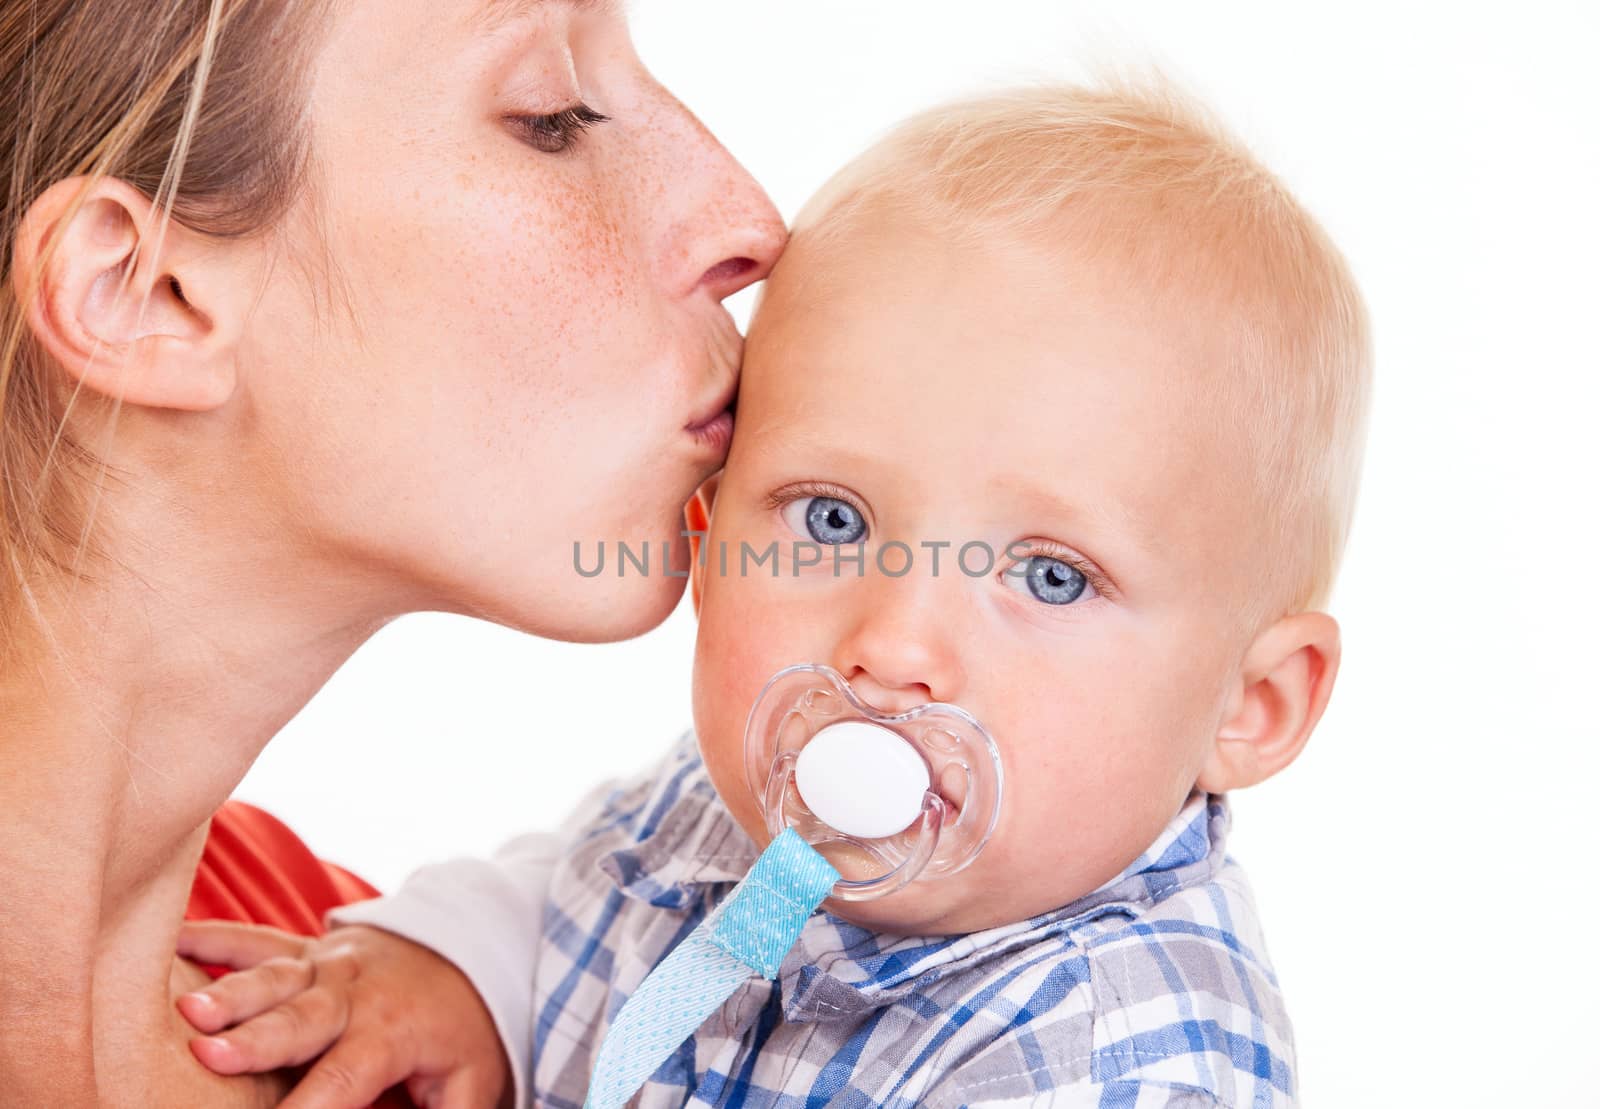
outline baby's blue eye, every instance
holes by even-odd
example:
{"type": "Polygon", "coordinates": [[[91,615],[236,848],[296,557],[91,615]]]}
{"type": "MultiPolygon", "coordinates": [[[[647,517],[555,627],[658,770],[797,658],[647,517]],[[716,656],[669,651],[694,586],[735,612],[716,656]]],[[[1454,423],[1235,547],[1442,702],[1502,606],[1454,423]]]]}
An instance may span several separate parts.
{"type": "Polygon", "coordinates": [[[1070,604],[1080,598],[1090,585],[1079,570],[1062,560],[1044,555],[1036,555],[1006,573],[1007,582],[1019,590],[1026,589],[1029,595],[1046,604],[1059,606],[1070,604]]]}
{"type": "Polygon", "coordinates": [[[860,513],[849,502],[826,496],[797,498],[785,507],[784,515],[796,531],[800,531],[799,522],[790,517],[795,509],[803,514],[804,531],[817,543],[827,545],[840,545],[862,542],[866,535],[866,524],[860,513]]]}

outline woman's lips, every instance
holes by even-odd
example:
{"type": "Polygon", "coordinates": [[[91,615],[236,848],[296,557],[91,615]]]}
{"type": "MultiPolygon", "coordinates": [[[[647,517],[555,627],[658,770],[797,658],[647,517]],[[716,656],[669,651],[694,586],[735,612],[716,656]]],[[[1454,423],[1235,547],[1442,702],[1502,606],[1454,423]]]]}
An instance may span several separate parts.
{"type": "Polygon", "coordinates": [[[736,375],[711,404],[702,410],[706,414],[688,423],[686,429],[696,441],[708,447],[726,452],[732,436],[738,386],[738,379],[736,375]]]}
{"type": "Polygon", "coordinates": [[[733,433],[733,414],[739,389],[744,341],[726,308],[720,306],[716,318],[706,336],[706,367],[714,381],[721,378],[722,385],[693,411],[685,430],[696,443],[725,457],[733,433]]]}
{"type": "Polygon", "coordinates": [[[734,417],[731,410],[725,409],[702,423],[690,425],[686,430],[701,445],[725,454],[731,442],[734,425],[734,417]]]}

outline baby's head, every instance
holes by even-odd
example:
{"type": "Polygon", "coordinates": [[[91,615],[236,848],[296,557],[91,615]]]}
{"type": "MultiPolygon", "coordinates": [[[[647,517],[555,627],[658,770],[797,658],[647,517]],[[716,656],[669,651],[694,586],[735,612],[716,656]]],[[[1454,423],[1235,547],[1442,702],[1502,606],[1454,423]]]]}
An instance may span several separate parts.
{"type": "Polygon", "coordinates": [[[700,622],[693,698],[698,735],[715,785],[745,829],[763,845],[768,837],[743,772],[745,716],[770,675],[793,663],[827,663],[884,712],[942,700],[972,711],[996,738],[1008,777],[999,825],[981,856],[961,873],[834,911],[867,926],[906,932],[968,932],[1062,906],[1120,873],[1160,832],[1195,786],[1216,793],[1260,782],[1294,760],[1325,707],[1339,660],[1338,626],[1323,608],[1348,528],[1357,484],[1370,358],[1364,308],[1341,255],[1277,180],[1173,92],[1046,88],[970,100],[916,117],[839,174],[803,212],[751,326],[734,442],[725,470],[690,505],[690,526],[710,528],[693,581],[700,622]]]}

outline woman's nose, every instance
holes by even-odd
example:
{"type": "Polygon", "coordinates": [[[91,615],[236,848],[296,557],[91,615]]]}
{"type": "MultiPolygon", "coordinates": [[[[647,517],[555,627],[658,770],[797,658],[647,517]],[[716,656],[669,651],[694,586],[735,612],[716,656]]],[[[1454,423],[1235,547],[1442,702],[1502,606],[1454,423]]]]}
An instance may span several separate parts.
{"type": "Polygon", "coordinates": [[[706,292],[717,302],[768,276],[788,237],[781,215],[763,189],[688,109],[673,101],[681,132],[670,139],[685,146],[675,155],[685,172],[665,185],[672,202],[666,229],[671,288],[682,296],[706,292]]]}

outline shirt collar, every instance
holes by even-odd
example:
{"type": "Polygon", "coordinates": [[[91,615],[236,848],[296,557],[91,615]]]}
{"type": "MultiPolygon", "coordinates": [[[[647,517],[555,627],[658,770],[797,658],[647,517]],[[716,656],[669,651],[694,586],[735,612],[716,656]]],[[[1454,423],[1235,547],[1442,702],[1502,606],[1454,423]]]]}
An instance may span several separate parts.
{"type": "MultiPolygon", "coordinates": [[[[1078,935],[1110,924],[1105,918],[1130,919],[1177,890],[1209,880],[1222,865],[1230,817],[1226,796],[1195,791],[1145,851],[1108,882],[1068,905],[1030,919],[964,935],[925,937],[889,935],[865,929],[823,911],[812,916],[780,970],[778,980],[788,1020],[805,1022],[859,1014],[888,1004],[930,982],[1058,934],[1078,935]]],[[[689,734],[687,750],[640,811],[656,813],[633,844],[603,855],[597,862],[623,895],[661,908],[684,909],[717,901],[726,891],[706,888],[735,883],[744,877],[760,852],[717,797],[689,734]]]]}
{"type": "Polygon", "coordinates": [[[596,863],[624,896],[664,908],[686,909],[702,899],[703,887],[741,880],[759,856],[759,850],[716,795],[691,732],[683,738],[665,772],[636,811],[630,814],[635,839],[626,846],[602,855],[596,863]]]}

